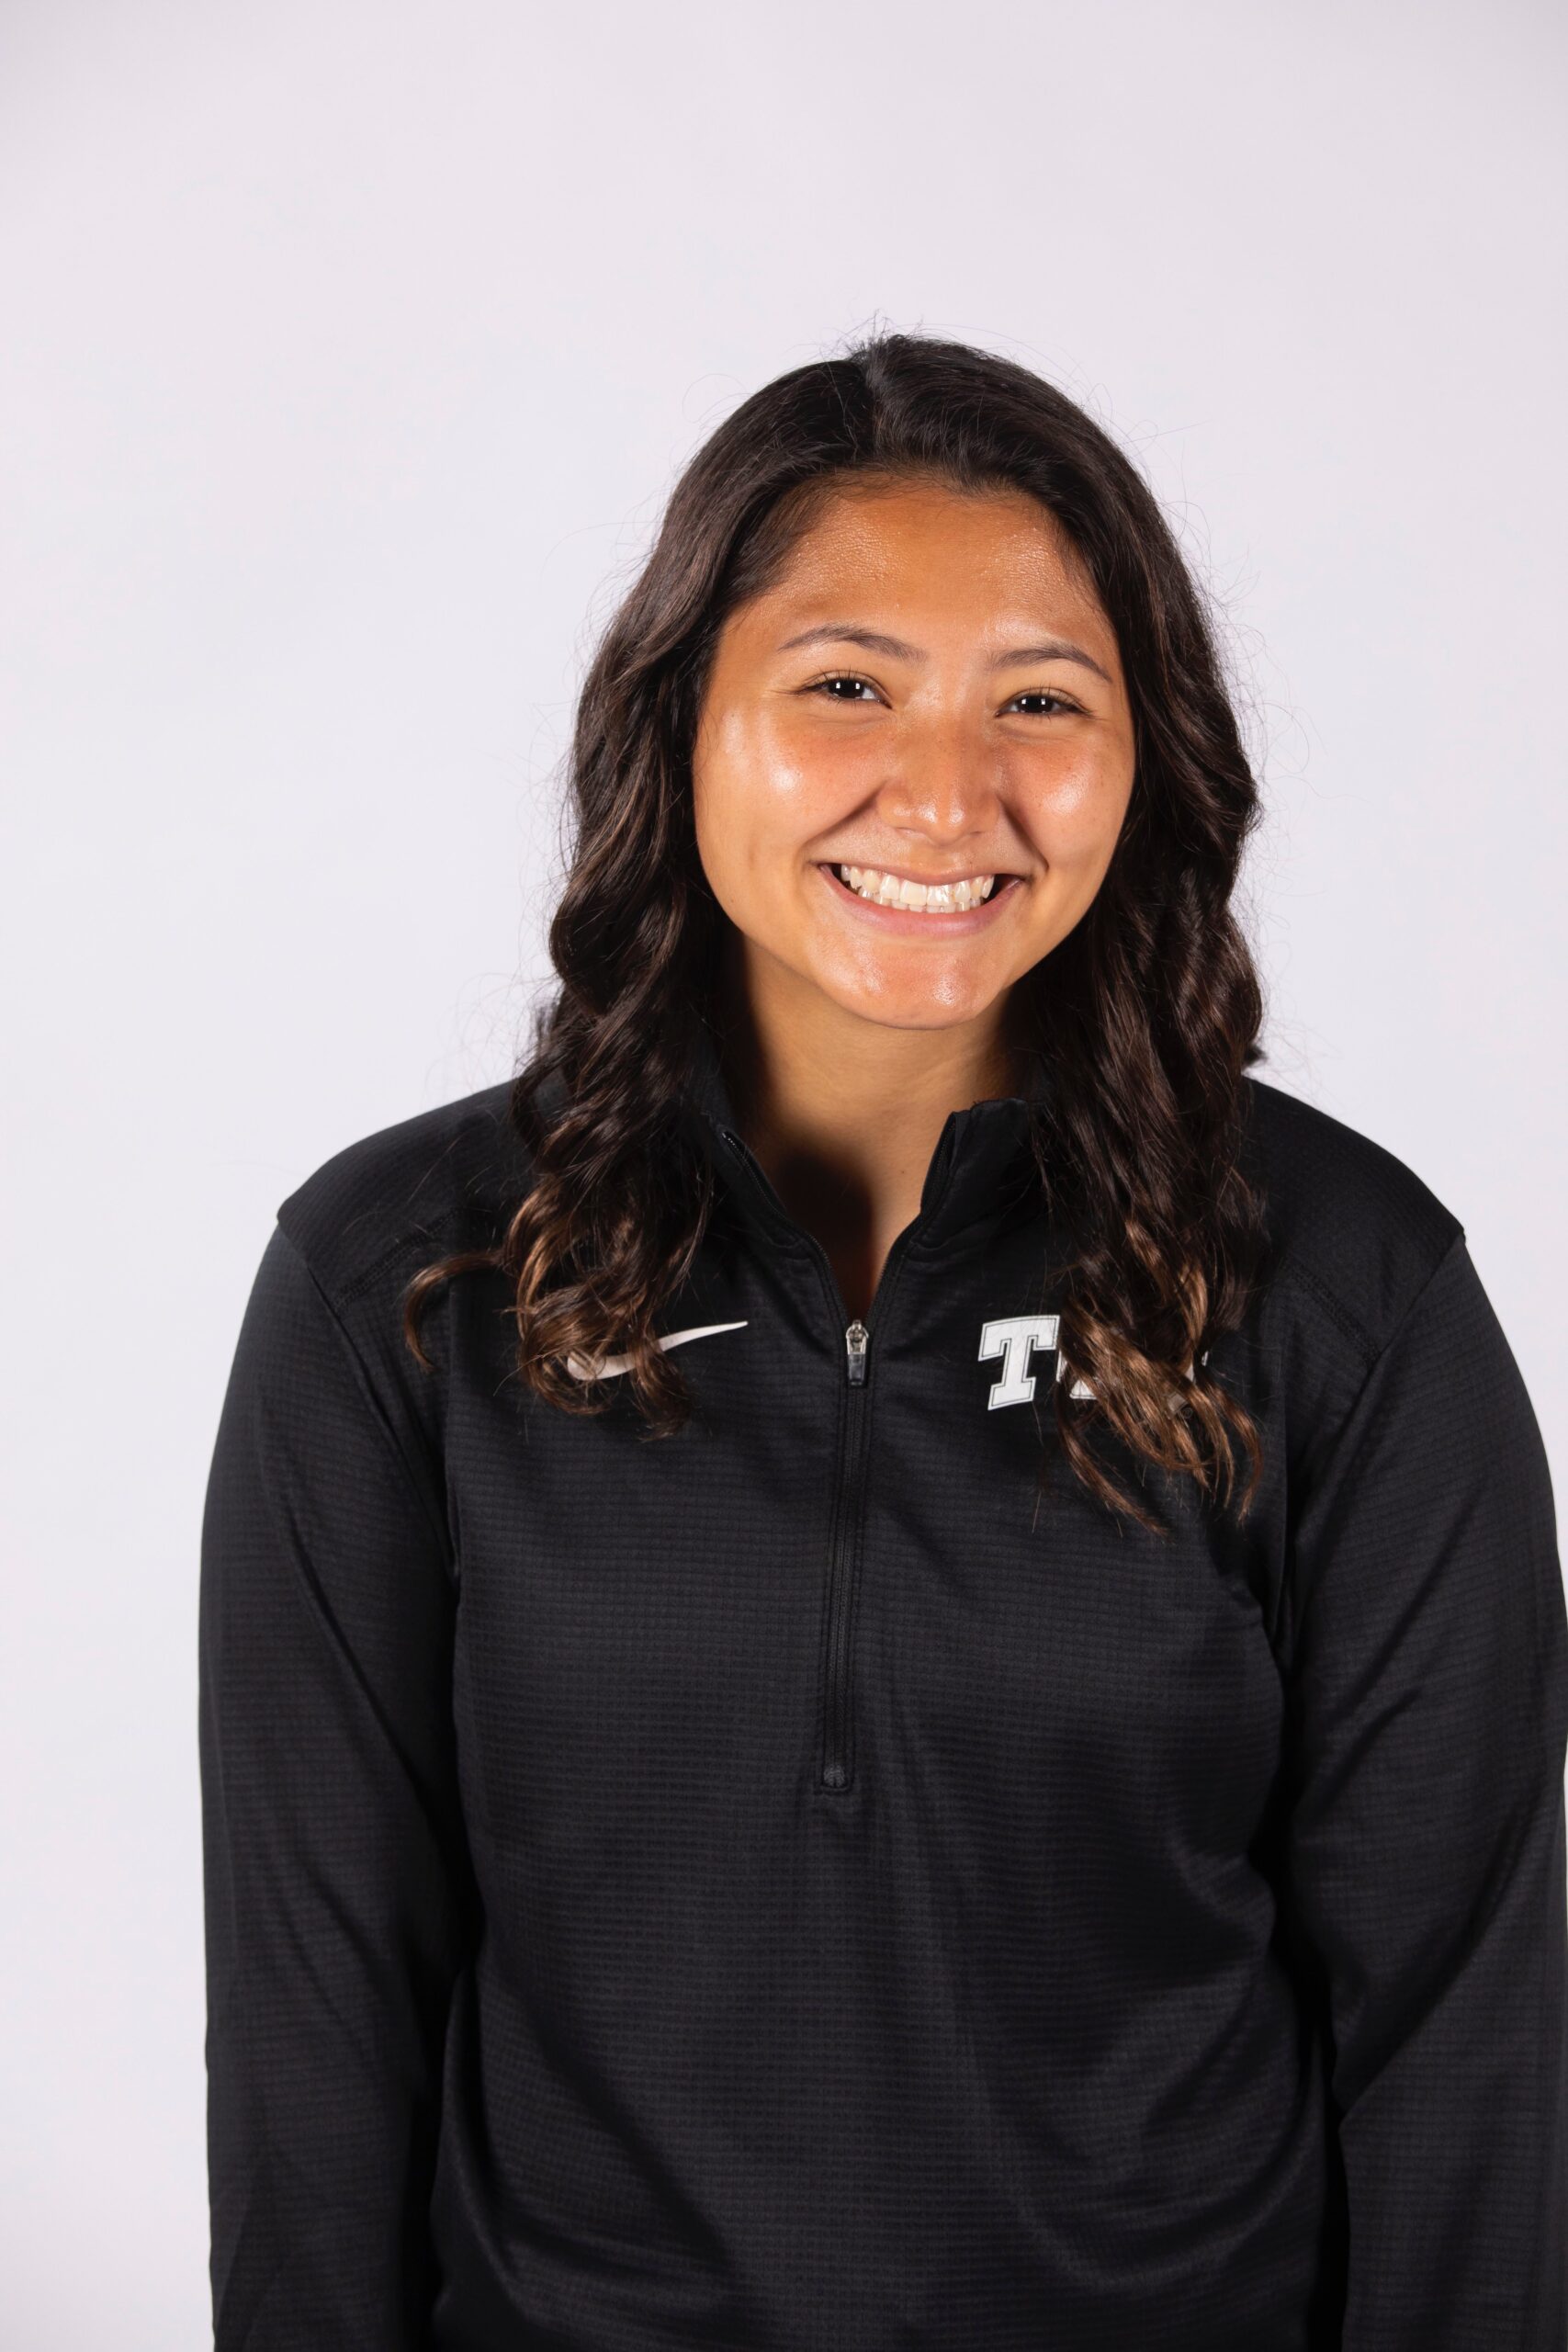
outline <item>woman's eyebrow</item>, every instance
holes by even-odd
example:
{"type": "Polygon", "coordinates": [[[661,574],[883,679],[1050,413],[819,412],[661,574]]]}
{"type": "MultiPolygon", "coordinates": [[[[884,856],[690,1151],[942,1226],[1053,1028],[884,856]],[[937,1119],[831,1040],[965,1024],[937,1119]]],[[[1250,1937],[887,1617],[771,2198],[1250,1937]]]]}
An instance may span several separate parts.
{"type": "Polygon", "coordinates": [[[822,624],[805,630],[781,644],[776,650],[783,651],[808,644],[831,640],[853,643],[868,650],[882,653],[891,658],[919,662],[926,658],[920,650],[891,636],[850,625],[822,624]]]}
{"type": "Polygon", "coordinates": [[[991,665],[993,669],[1040,662],[1058,659],[1076,662],[1089,669],[1108,684],[1112,683],[1109,673],[1088,651],[1066,639],[1049,639],[1037,644],[1011,650],[996,657],[991,665]]]}
{"type": "MultiPolygon", "coordinates": [[[[813,643],[830,641],[846,642],[891,658],[918,662],[927,658],[921,650],[883,633],[848,625],[822,624],[801,632],[777,647],[780,652],[813,643]]],[[[990,665],[994,670],[1057,659],[1077,662],[1111,684],[1110,674],[1090,654],[1069,640],[1055,639],[1008,650],[997,656],[990,665]]]]}

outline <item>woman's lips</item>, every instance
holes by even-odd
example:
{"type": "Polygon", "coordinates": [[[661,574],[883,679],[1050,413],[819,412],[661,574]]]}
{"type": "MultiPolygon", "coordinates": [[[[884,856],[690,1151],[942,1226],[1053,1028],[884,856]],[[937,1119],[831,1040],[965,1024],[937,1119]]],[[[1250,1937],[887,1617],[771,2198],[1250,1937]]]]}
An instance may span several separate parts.
{"type": "Polygon", "coordinates": [[[839,876],[835,865],[816,861],[816,869],[840,903],[849,911],[889,935],[906,937],[931,936],[942,940],[961,937],[986,930],[1025,886],[1021,876],[998,875],[989,897],[977,905],[965,909],[934,910],[880,904],[863,897],[839,876]]]}

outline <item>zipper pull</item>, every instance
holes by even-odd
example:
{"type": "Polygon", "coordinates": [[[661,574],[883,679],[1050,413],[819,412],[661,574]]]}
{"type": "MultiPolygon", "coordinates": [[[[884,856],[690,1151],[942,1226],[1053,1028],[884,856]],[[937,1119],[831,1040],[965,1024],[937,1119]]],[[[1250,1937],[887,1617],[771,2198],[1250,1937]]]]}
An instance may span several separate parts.
{"type": "Polygon", "coordinates": [[[866,1326],[857,1318],[848,1326],[846,1332],[847,1367],[849,1385],[864,1385],[866,1374],[866,1355],[869,1334],[866,1326]]]}

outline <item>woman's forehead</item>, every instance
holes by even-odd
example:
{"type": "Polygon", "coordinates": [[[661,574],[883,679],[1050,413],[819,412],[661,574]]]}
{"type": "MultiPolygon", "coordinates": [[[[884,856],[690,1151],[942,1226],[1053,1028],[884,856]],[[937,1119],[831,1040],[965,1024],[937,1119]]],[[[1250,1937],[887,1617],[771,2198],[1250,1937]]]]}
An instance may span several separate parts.
{"type": "Polygon", "coordinates": [[[1040,619],[1097,629],[1106,650],[1114,652],[1114,635],[1077,549],[1057,517],[1027,492],[1007,485],[969,492],[922,480],[864,482],[856,478],[827,488],[767,588],[733,616],[749,636],[818,621],[866,627],[883,605],[908,616],[902,637],[924,616],[928,628],[944,616],[973,623],[984,616],[1004,628],[1040,619]]]}

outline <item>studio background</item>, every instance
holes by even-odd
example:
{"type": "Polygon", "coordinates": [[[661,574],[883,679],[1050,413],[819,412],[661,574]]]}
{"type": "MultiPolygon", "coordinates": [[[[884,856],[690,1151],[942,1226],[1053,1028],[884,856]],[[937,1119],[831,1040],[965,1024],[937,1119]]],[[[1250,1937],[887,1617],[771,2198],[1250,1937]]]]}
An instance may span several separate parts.
{"type": "Polygon", "coordinates": [[[195,1615],[202,1487],[242,1308],[278,1201],[343,1144],[509,1074],[535,987],[558,861],[554,781],[583,662],[689,451],[754,386],[874,323],[958,335],[1023,359],[1086,404],[1141,461],[1224,611],[1271,813],[1247,884],[1270,1007],[1260,1072],[1393,1149],[1458,1216],[1530,1388],[1562,1493],[1568,1439],[1563,1345],[1564,1005],[1564,18],[1543,5],[674,5],[655,10],[355,0],[10,0],[0,26],[0,673],[5,743],[7,1539],[0,1651],[1,1831],[0,2337],[21,2352],[197,2352],[209,2342],[195,1615]]]}

